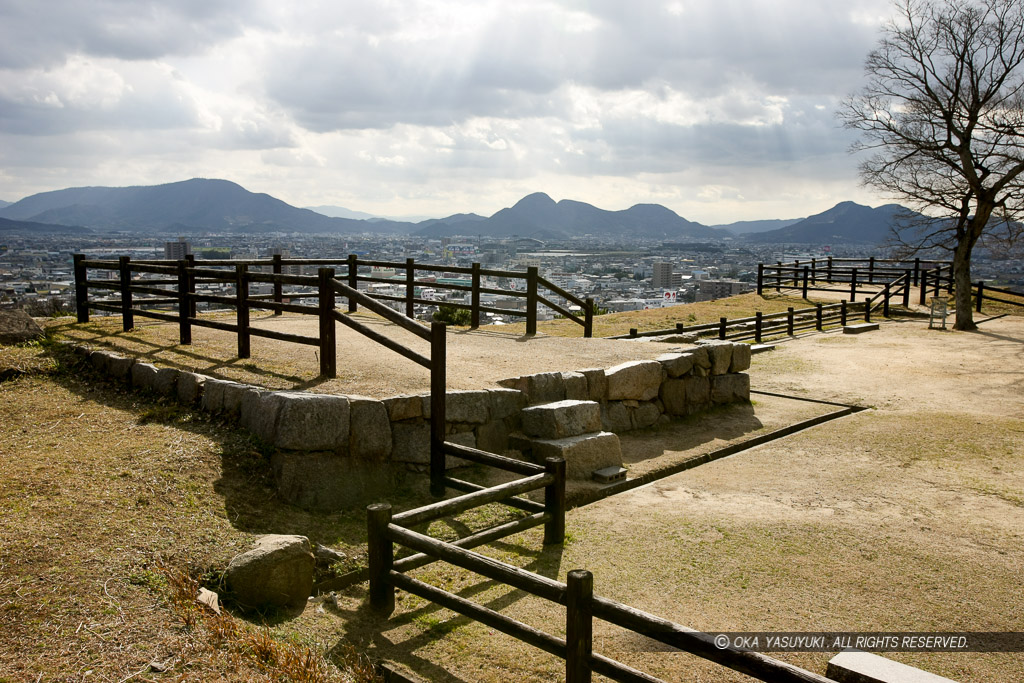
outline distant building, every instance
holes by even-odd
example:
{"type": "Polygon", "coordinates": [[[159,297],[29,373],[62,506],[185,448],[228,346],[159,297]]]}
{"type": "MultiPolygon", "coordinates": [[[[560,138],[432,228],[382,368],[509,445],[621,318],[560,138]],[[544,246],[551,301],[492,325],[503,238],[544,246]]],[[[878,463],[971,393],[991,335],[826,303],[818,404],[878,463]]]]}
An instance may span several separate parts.
{"type": "Polygon", "coordinates": [[[653,264],[652,283],[652,288],[656,290],[676,290],[681,286],[682,280],[682,274],[673,272],[673,264],[670,262],[656,262],[653,264]]]}
{"type": "Polygon", "coordinates": [[[752,290],[751,284],[732,280],[699,280],[697,284],[696,301],[709,301],[737,295],[752,290]]]}
{"type": "Polygon", "coordinates": [[[178,242],[166,242],[164,248],[164,258],[170,260],[180,260],[193,253],[191,245],[184,237],[179,237],[178,242]]]}

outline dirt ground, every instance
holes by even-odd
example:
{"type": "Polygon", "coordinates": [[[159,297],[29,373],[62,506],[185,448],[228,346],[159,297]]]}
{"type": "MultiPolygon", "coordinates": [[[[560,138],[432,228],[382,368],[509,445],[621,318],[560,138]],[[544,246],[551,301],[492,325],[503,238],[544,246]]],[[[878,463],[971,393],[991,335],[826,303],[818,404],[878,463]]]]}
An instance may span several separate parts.
{"type": "MultiPolygon", "coordinates": [[[[487,554],[563,580],[568,569],[585,568],[594,572],[595,592],[698,629],[740,631],[1024,631],[1024,461],[1024,319],[1008,318],[986,322],[977,333],[936,332],[920,321],[883,323],[881,331],[860,335],[810,335],[781,344],[771,353],[755,356],[751,373],[753,389],[862,404],[870,409],[571,511],[565,548],[542,550],[536,533],[490,547],[487,554]]],[[[342,636],[436,680],[555,680],[561,665],[556,659],[406,594],[387,626],[359,616],[360,590],[338,596],[333,611],[350,621],[335,624],[342,636]]],[[[596,627],[595,650],[668,680],[739,681],[747,678],[603,624],[596,627]]],[[[565,632],[560,609],[449,568],[420,569],[419,576],[554,634],[565,632]]],[[[1024,680],[1024,653],[891,653],[883,655],[959,681],[1024,680]]],[[[822,674],[832,653],[785,653],[778,657],[822,674]]],[[[648,447],[669,458],[676,454],[668,440],[648,447]]],[[[644,437],[624,437],[626,451],[644,437]]]]}

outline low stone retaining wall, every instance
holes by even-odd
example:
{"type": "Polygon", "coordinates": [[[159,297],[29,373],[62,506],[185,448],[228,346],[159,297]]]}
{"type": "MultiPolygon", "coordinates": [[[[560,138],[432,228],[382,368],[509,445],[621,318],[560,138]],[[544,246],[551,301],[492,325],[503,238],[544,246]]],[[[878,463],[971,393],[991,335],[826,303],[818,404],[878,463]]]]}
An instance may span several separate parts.
{"type": "MultiPolygon", "coordinates": [[[[429,462],[430,394],[398,396],[382,399],[291,391],[275,391],[170,368],[161,368],[107,351],[76,346],[76,352],[87,357],[95,369],[136,388],[149,391],[233,420],[274,448],[272,462],[281,497],[302,507],[326,510],[342,508],[374,499],[377,492],[390,491],[401,468],[425,471],[429,462]]],[[[600,406],[600,426],[605,432],[620,433],[668,422],[672,417],[690,415],[716,405],[749,400],[749,345],[713,340],[653,360],[628,362],[611,368],[529,375],[500,381],[501,388],[448,392],[446,398],[447,440],[495,453],[508,453],[520,434],[525,407],[565,400],[594,401],[600,406]]],[[[458,466],[462,462],[449,456],[447,467],[458,466]]]]}

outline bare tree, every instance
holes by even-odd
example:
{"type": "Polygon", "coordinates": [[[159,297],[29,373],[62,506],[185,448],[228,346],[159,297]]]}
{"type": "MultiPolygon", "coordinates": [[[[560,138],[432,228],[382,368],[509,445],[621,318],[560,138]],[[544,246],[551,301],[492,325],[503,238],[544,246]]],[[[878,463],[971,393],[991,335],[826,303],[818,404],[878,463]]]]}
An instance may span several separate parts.
{"type": "Polygon", "coordinates": [[[838,113],[846,127],[864,132],[856,149],[872,152],[859,168],[862,180],[926,216],[899,230],[900,243],[917,251],[941,247],[952,251],[956,307],[955,330],[975,330],[971,302],[971,259],[975,246],[1011,243],[1022,235],[1020,220],[1024,211],[1024,2],[1020,0],[897,0],[898,16],[884,27],[879,46],[868,55],[865,70],[868,84],[845,100],[838,113]]]}

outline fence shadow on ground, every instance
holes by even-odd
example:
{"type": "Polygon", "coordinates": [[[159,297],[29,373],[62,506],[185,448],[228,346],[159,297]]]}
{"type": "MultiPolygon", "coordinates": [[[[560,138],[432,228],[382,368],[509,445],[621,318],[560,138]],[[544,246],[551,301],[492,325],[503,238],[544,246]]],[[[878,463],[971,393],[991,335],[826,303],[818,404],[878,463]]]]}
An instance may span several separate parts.
{"type": "Polygon", "coordinates": [[[755,407],[750,404],[732,404],[703,414],[675,420],[669,424],[631,432],[621,435],[623,460],[626,466],[662,457],[667,452],[682,452],[694,450],[708,443],[716,441],[730,441],[759,430],[765,427],[755,413],[755,407]]]}

